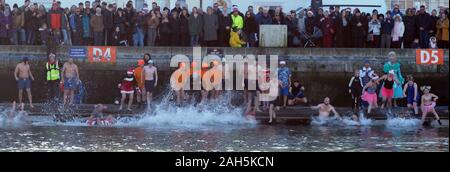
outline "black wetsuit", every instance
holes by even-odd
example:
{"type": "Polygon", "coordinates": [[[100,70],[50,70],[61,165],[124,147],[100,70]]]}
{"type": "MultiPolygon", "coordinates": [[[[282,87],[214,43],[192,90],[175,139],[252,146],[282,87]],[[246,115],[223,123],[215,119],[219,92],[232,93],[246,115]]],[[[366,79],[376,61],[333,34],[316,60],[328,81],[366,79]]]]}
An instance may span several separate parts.
{"type": "Polygon", "coordinates": [[[359,77],[352,77],[352,78],[349,84],[349,90],[351,90],[352,97],[353,101],[353,110],[358,109],[360,107],[361,103],[361,98],[363,86],[362,85],[362,79],[359,77]]]}

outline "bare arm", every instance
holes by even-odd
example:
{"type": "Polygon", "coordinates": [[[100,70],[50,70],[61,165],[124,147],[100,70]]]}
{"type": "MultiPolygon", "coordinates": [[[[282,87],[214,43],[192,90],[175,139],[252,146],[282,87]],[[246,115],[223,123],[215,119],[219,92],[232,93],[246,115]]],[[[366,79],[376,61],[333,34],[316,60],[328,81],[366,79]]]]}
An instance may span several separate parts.
{"type": "Polygon", "coordinates": [[[311,106],[311,109],[316,110],[320,109],[321,105],[320,103],[319,105],[315,106],[311,106]]]}
{"type": "Polygon", "coordinates": [[[75,70],[76,76],[78,81],[80,81],[79,75],[79,71],[77,66],[75,64],[75,70]]]}
{"type": "Polygon", "coordinates": [[[61,71],[61,81],[59,82],[64,83],[64,74],[66,73],[64,73],[66,69],[66,64],[64,64],[61,71]]]}
{"type": "Polygon", "coordinates": [[[378,82],[382,80],[386,79],[387,75],[383,75],[383,76],[376,80],[376,82],[378,82]]]}
{"type": "Polygon", "coordinates": [[[30,76],[32,80],[34,80],[34,76],[32,74],[30,66],[28,66],[28,70],[29,76],[30,76]]]}
{"type": "Polygon", "coordinates": [[[145,72],[146,74],[145,69],[144,67],[141,74],[141,82],[142,80],[145,84],[145,72]]]}
{"type": "Polygon", "coordinates": [[[414,100],[418,101],[416,100],[418,93],[418,87],[416,83],[414,83],[414,95],[413,100],[414,100]]]}
{"type": "Polygon", "coordinates": [[[155,88],[157,85],[158,81],[158,77],[157,68],[155,71],[155,88]]]}
{"type": "Polygon", "coordinates": [[[19,69],[17,65],[14,72],[14,76],[16,80],[20,80],[19,79],[17,75],[18,71],[19,73],[19,69]]]}
{"type": "MultiPolygon", "coordinates": [[[[406,98],[406,93],[408,85],[409,84],[405,84],[403,90],[403,94],[406,98]]],[[[414,85],[415,89],[416,91],[416,85],[414,85]]],[[[414,96],[415,96],[415,95],[414,94],[414,96]]]]}
{"type": "Polygon", "coordinates": [[[369,84],[367,84],[363,87],[362,92],[363,94],[364,92],[367,88],[368,86],[367,85],[369,84]]]}
{"type": "Polygon", "coordinates": [[[334,114],[336,116],[339,118],[340,118],[340,116],[338,112],[336,111],[334,107],[332,107],[331,110],[334,114]]]}
{"type": "Polygon", "coordinates": [[[421,99],[421,107],[423,108],[425,100],[424,101],[424,96],[422,96],[421,99]]]}
{"type": "Polygon", "coordinates": [[[432,98],[434,98],[435,103],[439,97],[437,95],[433,94],[431,94],[432,98]]]}

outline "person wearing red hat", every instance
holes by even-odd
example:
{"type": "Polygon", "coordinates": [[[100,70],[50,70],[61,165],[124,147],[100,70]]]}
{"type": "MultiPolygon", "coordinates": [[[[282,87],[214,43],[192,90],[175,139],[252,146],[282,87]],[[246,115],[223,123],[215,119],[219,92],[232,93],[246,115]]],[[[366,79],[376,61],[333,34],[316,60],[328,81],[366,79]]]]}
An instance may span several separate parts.
{"type": "Polygon", "coordinates": [[[137,83],[136,79],[134,75],[134,71],[133,69],[129,69],[124,77],[123,77],[118,85],[121,91],[120,92],[122,96],[121,99],[121,103],[119,109],[120,110],[122,110],[126,97],[129,96],[129,99],[127,109],[129,111],[131,111],[131,107],[133,100],[134,96],[134,92],[135,88],[140,92],[139,88],[137,87],[137,83]]]}

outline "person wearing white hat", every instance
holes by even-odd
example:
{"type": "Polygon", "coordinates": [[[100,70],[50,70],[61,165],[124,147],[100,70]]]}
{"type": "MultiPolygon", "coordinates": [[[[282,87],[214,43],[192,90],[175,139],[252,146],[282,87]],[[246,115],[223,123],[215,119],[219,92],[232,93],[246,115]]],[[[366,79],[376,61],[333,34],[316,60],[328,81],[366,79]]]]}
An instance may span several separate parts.
{"type": "Polygon", "coordinates": [[[280,81],[279,83],[280,87],[280,96],[282,96],[283,106],[283,108],[286,108],[287,104],[287,100],[289,93],[289,88],[291,84],[291,75],[292,77],[291,71],[286,65],[286,61],[282,60],[284,61],[280,61],[280,66],[278,70],[278,77],[280,81]]]}
{"type": "Polygon", "coordinates": [[[243,29],[244,25],[244,17],[242,16],[244,16],[241,12],[240,13],[238,8],[237,5],[233,5],[232,10],[233,11],[231,17],[232,24],[232,28],[243,29]]]}

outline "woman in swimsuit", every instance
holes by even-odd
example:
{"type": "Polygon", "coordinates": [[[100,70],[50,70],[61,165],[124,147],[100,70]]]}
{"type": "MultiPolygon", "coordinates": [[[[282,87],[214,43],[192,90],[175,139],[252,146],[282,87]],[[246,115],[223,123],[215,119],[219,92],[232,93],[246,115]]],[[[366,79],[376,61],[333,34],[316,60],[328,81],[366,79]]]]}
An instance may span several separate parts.
{"type": "Polygon", "coordinates": [[[384,84],[381,90],[381,94],[383,98],[383,103],[381,107],[383,110],[385,102],[388,108],[391,108],[392,104],[392,100],[394,95],[394,84],[400,84],[400,83],[395,76],[395,75],[394,71],[391,70],[388,75],[385,75],[378,79],[380,80],[377,81],[383,80],[384,82],[384,84]]]}
{"type": "Polygon", "coordinates": [[[366,101],[369,104],[367,113],[370,114],[372,109],[374,108],[378,108],[378,106],[377,101],[378,101],[376,92],[377,88],[377,85],[375,81],[374,80],[370,80],[364,87],[362,90],[363,90],[362,97],[361,95],[362,100],[366,101]]]}
{"type": "Polygon", "coordinates": [[[420,96],[418,92],[418,87],[417,83],[414,82],[414,79],[412,75],[408,75],[407,77],[407,81],[408,81],[405,85],[403,91],[404,97],[407,97],[407,105],[408,109],[413,109],[415,115],[418,115],[418,108],[417,103],[419,99],[420,96]]]}
{"type": "Polygon", "coordinates": [[[436,106],[436,102],[438,98],[439,97],[432,93],[430,93],[431,87],[432,86],[424,86],[420,88],[422,90],[424,94],[423,94],[421,99],[422,105],[421,103],[422,115],[422,122],[425,126],[425,119],[428,113],[433,113],[436,119],[441,126],[442,124],[438,115],[434,107],[436,106]]]}

